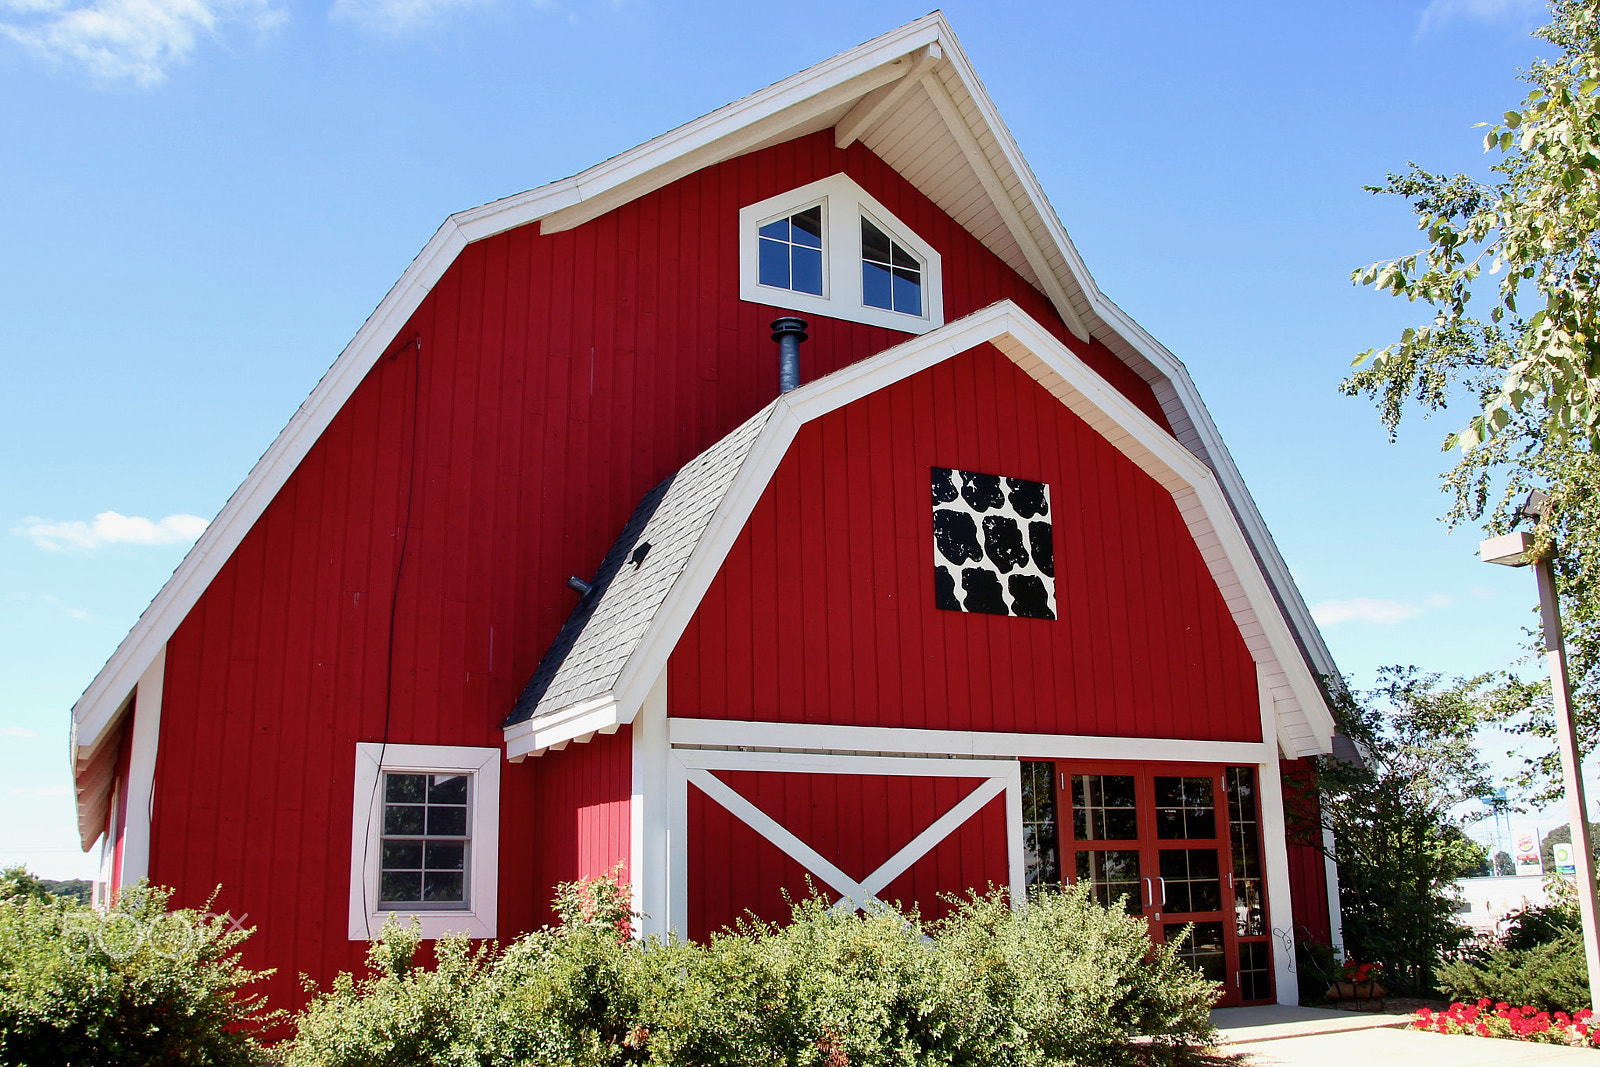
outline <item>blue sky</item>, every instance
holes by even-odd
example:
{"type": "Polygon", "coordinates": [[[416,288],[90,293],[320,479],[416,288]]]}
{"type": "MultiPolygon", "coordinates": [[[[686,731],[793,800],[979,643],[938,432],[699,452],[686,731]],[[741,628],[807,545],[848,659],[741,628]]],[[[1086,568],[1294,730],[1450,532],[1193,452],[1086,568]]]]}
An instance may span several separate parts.
{"type": "MultiPolygon", "coordinates": [[[[396,278],[447,214],[562,177],[924,13],[926,2],[677,5],[643,0],[0,0],[0,163],[0,204],[6,205],[0,293],[5,379],[0,402],[0,864],[23,862],[50,876],[88,876],[94,864],[76,849],[67,758],[68,709],[187,549],[396,278]]],[[[1360,684],[1386,663],[1461,674],[1504,665],[1516,656],[1534,597],[1531,576],[1476,562],[1477,531],[1444,531],[1439,441],[1455,419],[1411,426],[1390,446],[1367,405],[1335,390],[1356,351],[1391,341],[1419,310],[1349,286],[1353,267],[1414,249],[1417,237],[1405,208],[1361,191],[1412,159],[1439,170],[1484,168],[1475,123],[1493,119],[1521,98],[1513,73],[1535,54],[1543,6],[1530,0],[1347,0],[1338,4],[1057,0],[1048,4],[947,4],[945,12],[1102,288],[1187,363],[1345,672],[1360,684]]]]}

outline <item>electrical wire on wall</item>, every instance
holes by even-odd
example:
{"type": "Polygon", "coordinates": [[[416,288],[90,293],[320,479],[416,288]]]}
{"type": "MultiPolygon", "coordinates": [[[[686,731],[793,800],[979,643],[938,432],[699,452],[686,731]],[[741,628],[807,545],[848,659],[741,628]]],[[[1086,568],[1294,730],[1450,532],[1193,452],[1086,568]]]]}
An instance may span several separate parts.
{"type": "Polygon", "coordinates": [[[388,354],[387,359],[396,361],[408,348],[413,352],[410,440],[405,509],[399,550],[393,579],[388,621],[383,725],[376,773],[368,803],[368,812],[363,844],[362,881],[363,916],[367,938],[371,939],[372,903],[369,895],[372,885],[366,874],[370,857],[374,813],[379,809],[378,794],[383,785],[383,772],[392,719],[398,598],[406,560],[412,521],[417,461],[417,442],[420,418],[420,366],[421,338],[420,333],[388,354]]]}

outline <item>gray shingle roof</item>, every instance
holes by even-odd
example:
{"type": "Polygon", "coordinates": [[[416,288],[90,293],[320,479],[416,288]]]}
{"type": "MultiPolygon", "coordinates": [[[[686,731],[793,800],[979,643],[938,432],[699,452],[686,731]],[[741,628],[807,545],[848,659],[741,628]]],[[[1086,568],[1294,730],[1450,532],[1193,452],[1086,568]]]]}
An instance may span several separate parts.
{"type": "Polygon", "coordinates": [[[507,727],[553,713],[612,691],[631,657],[680,576],[754,444],[776,408],[774,402],[645,494],[593,578],[591,591],[580,600],[502,726],[507,727]]]}

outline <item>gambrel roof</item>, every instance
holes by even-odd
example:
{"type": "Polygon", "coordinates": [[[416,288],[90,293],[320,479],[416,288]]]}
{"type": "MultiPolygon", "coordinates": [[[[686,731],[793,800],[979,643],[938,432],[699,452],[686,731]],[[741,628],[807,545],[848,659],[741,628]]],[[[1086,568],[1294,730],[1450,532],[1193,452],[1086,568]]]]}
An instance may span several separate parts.
{"type": "Polygon", "coordinates": [[[832,127],[840,147],[860,140],[1047,296],[1074,334],[1099,340],[1150,384],[1179,443],[1209,468],[1308,670],[1335,679],[1338,674],[1307,609],[1183,365],[1098,290],[942,14],[935,12],[675,129],[574,176],[449,217],[396,283],[166,583],[73,708],[73,746],[81,836],[87,849],[101,830],[111,778],[103,772],[135,686],[203,592],[401,328],[467,245],[534,222],[546,233],[570,229],[697,170],[750,151],[832,127]]]}
{"type": "Polygon", "coordinates": [[[1213,472],[1013,302],[1003,301],[786,393],[645,495],[505,724],[507,755],[515,760],[630,723],[802,425],[981,344],[991,343],[1171,494],[1249,650],[1276,715],[1279,748],[1292,756],[1329,752],[1335,727],[1319,689],[1213,472]]]}

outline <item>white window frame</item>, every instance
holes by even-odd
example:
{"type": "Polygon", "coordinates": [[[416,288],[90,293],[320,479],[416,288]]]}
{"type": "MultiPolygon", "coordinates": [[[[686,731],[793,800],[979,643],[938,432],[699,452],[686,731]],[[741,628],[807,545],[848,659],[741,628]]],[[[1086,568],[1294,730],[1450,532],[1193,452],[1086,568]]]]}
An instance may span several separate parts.
{"type": "Polygon", "coordinates": [[[498,841],[499,780],[501,752],[499,748],[364,743],[357,743],[352,812],[349,939],[356,942],[375,939],[390,916],[406,925],[418,918],[424,939],[460,933],[472,938],[497,937],[498,841]],[[384,798],[381,786],[384,772],[469,775],[469,828],[467,908],[431,910],[378,907],[384,798]]]}
{"type": "Polygon", "coordinates": [[[939,253],[847,175],[839,173],[739,209],[740,269],[740,296],[742,300],[821,316],[863,323],[921,335],[945,324],[942,291],[942,261],[939,253]],[[759,284],[759,227],[819,204],[823,207],[823,296],[759,284]],[[863,214],[923,264],[923,307],[921,316],[868,306],[863,301],[861,227],[863,214]]]}

